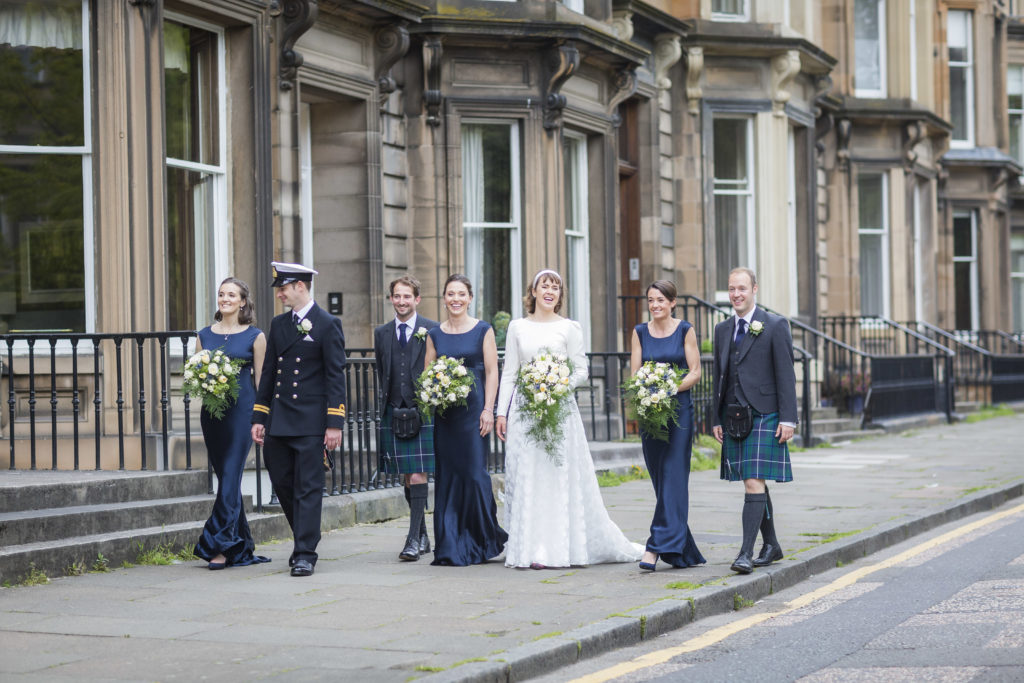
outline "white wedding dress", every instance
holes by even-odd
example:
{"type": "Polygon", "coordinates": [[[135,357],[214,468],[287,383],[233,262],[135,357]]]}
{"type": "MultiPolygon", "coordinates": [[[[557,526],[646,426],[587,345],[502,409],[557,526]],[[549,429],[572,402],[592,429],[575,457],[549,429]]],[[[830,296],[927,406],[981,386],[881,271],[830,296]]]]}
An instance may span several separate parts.
{"type": "Polygon", "coordinates": [[[570,384],[574,388],[587,379],[588,374],[581,327],[576,321],[536,322],[518,318],[510,323],[506,338],[505,357],[498,402],[499,415],[507,415],[505,495],[505,528],[509,536],[505,551],[505,565],[511,567],[527,567],[534,563],[552,567],[582,566],[600,563],[636,561],[642,556],[643,546],[631,543],[609,517],[601,496],[580,414],[574,398],[565,424],[560,465],[526,435],[527,426],[520,414],[514,382],[520,366],[544,350],[565,354],[574,366],[570,384]]]}

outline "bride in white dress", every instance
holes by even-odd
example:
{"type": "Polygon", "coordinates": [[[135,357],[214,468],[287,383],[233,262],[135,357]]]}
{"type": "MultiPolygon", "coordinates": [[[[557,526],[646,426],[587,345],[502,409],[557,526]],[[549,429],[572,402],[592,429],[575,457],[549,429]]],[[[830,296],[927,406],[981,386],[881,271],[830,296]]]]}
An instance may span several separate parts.
{"type": "Polygon", "coordinates": [[[566,354],[574,366],[569,385],[574,388],[586,380],[588,375],[582,330],[579,323],[558,316],[564,296],[561,277],[552,270],[542,270],[536,276],[525,300],[528,317],[511,321],[507,331],[504,366],[500,384],[496,430],[499,437],[506,441],[505,526],[509,536],[505,552],[505,564],[509,567],[529,567],[537,569],[635,561],[641,557],[643,546],[631,543],[609,517],[601,496],[581,417],[574,399],[570,398],[570,411],[563,426],[564,437],[559,458],[553,458],[526,435],[528,425],[520,413],[514,383],[520,366],[542,351],[566,354]]]}

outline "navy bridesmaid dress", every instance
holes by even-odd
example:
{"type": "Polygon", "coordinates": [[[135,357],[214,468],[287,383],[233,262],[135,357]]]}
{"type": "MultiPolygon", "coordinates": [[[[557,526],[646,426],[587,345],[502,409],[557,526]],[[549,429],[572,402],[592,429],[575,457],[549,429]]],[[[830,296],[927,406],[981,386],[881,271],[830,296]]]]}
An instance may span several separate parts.
{"type": "MultiPolygon", "coordinates": [[[[678,407],[678,425],[669,424],[669,442],[658,440],[641,433],[643,454],[656,494],[656,505],[646,549],[659,555],[663,561],[676,567],[687,567],[707,562],[696,545],[688,525],[688,483],[691,461],[692,435],[694,420],[693,408],[690,391],[677,393],[678,407]]],[[[682,368],[688,368],[684,347],[685,336],[692,325],[681,320],[675,332],[664,339],[650,335],[647,322],[636,326],[642,350],[642,361],[668,362],[682,368]]]]}
{"type": "Polygon", "coordinates": [[[255,396],[255,390],[252,372],[253,345],[261,330],[254,327],[231,335],[216,334],[208,326],[198,333],[203,350],[212,351],[219,349],[233,359],[242,359],[244,363],[239,375],[239,394],[236,402],[227,409],[221,419],[214,418],[205,410],[201,410],[201,425],[209,459],[217,476],[218,486],[214,507],[194,551],[197,556],[208,561],[220,554],[224,554],[228,565],[247,565],[259,562],[270,562],[269,558],[253,555],[254,543],[242,503],[241,483],[245,462],[252,443],[250,423],[255,396]]]}
{"type": "Polygon", "coordinates": [[[463,566],[482,563],[501,554],[508,537],[498,523],[490,476],[486,470],[487,438],[479,435],[479,419],[484,406],[485,377],[483,351],[483,342],[490,325],[479,320],[474,328],[463,334],[447,334],[438,327],[429,330],[437,355],[463,359],[465,366],[474,374],[476,383],[468,398],[466,406],[454,406],[435,418],[435,438],[434,565],[463,566]]]}

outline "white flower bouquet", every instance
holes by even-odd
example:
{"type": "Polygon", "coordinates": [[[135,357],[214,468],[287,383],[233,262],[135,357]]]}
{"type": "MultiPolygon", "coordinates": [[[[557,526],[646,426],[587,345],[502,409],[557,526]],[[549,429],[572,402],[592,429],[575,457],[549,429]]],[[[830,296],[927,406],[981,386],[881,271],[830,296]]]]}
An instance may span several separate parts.
{"type": "Polygon", "coordinates": [[[520,409],[529,425],[527,431],[528,436],[549,454],[555,464],[562,464],[558,447],[563,441],[563,427],[573,395],[570,383],[573,368],[565,355],[544,350],[520,367],[517,375],[516,384],[520,409]]]}
{"type": "Polygon", "coordinates": [[[202,402],[202,407],[214,418],[221,419],[225,411],[237,398],[239,391],[239,373],[243,364],[242,359],[232,359],[219,349],[214,351],[202,350],[191,356],[185,364],[183,390],[192,397],[202,402]]]}
{"type": "Polygon", "coordinates": [[[440,356],[423,371],[416,382],[416,402],[426,420],[433,414],[442,414],[453,405],[467,405],[467,398],[475,382],[475,377],[465,366],[462,359],[440,356]]]}
{"type": "Polygon", "coordinates": [[[678,424],[677,408],[679,403],[676,397],[680,383],[687,371],[669,363],[646,361],[634,375],[626,380],[622,386],[630,407],[631,416],[636,418],[641,430],[649,436],[662,441],[669,441],[669,423],[678,424]]]}

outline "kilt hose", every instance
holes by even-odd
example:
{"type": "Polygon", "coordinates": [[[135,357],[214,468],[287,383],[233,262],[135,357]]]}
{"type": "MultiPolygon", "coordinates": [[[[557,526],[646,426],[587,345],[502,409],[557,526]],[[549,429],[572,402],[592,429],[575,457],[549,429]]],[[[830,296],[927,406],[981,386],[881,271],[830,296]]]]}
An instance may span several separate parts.
{"type": "Polygon", "coordinates": [[[391,474],[433,473],[435,469],[434,460],[434,430],[432,421],[423,424],[417,437],[412,439],[395,439],[392,429],[392,420],[393,406],[387,405],[381,418],[379,463],[380,471],[391,474]]]}
{"type": "Polygon", "coordinates": [[[788,444],[780,444],[775,436],[779,423],[779,412],[763,415],[755,412],[753,416],[753,428],[749,435],[741,440],[735,440],[726,433],[723,441],[720,473],[721,479],[732,481],[741,481],[747,479],[775,480],[777,482],[788,482],[793,480],[788,444]]]}

